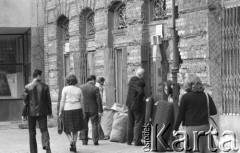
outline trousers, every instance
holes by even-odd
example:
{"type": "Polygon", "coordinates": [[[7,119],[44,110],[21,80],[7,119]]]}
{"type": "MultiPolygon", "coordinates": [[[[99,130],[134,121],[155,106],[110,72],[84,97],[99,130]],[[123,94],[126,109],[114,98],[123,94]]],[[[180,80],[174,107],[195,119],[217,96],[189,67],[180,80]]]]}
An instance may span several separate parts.
{"type": "Polygon", "coordinates": [[[41,140],[43,149],[47,149],[50,148],[50,139],[48,130],[47,125],[47,116],[29,116],[28,118],[29,130],[30,152],[31,153],[36,153],[38,152],[36,138],[36,122],[38,122],[39,128],[41,132],[41,140]]]}
{"type": "Polygon", "coordinates": [[[89,119],[91,119],[92,129],[92,138],[94,143],[98,142],[99,140],[99,131],[98,127],[99,121],[99,117],[98,113],[85,112],[86,116],[85,117],[85,123],[86,125],[84,129],[80,131],[80,138],[82,139],[83,143],[87,143],[88,141],[88,125],[89,119]]]}
{"type": "Polygon", "coordinates": [[[142,109],[141,110],[142,106],[139,111],[134,111],[129,108],[128,109],[128,117],[127,134],[127,143],[130,144],[133,142],[131,141],[135,141],[135,143],[137,143],[141,142],[142,136],[142,131],[145,119],[145,113],[144,109],[142,109]]]}
{"type": "Polygon", "coordinates": [[[99,139],[103,139],[105,135],[104,134],[103,130],[101,126],[101,117],[99,117],[98,128],[99,139]]]}
{"type": "MultiPolygon", "coordinates": [[[[190,138],[187,140],[186,138],[187,143],[188,141],[188,146],[192,148],[193,148],[194,144],[194,139],[193,132],[195,131],[199,132],[201,131],[208,132],[210,127],[208,123],[207,125],[193,126],[186,126],[186,128],[185,129],[188,136],[187,138],[190,138]]],[[[208,137],[206,136],[200,136],[198,140],[198,143],[197,143],[199,151],[196,152],[203,153],[211,153],[211,152],[208,148],[208,137]]],[[[185,151],[185,153],[193,153],[193,151],[185,151]]]]}

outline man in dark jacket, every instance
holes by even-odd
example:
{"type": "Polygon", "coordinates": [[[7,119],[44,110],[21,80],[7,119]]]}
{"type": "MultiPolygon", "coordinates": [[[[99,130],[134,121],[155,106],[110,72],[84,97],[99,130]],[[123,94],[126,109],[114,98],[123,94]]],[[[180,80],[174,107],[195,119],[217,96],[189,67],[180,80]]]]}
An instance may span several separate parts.
{"type": "Polygon", "coordinates": [[[99,116],[101,116],[103,112],[102,103],[100,95],[99,88],[95,86],[96,81],[96,77],[93,75],[92,75],[87,78],[87,83],[81,86],[80,87],[82,91],[83,95],[84,101],[85,118],[86,128],[80,132],[80,139],[82,139],[83,143],[83,145],[87,145],[88,141],[88,125],[89,119],[91,119],[93,136],[93,141],[94,145],[99,145],[98,140],[99,140],[98,125],[99,120],[99,116]]]}
{"type": "Polygon", "coordinates": [[[136,146],[143,145],[142,141],[141,143],[142,133],[142,127],[144,123],[145,114],[144,99],[145,93],[144,95],[144,90],[145,84],[143,80],[144,74],[144,69],[141,68],[137,70],[136,75],[131,78],[129,82],[129,88],[126,103],[127,108],[128,106],[128,120],[127,139],[127,144],[130,145],[131,145],[132,141],[135,141],[135,144],[136,146]]]}
{"type": "Polygon", "coordinates": [[[41,82],[41,79],[42,71],[37,69],[33,71],[33,81],[29,84],[25,86],[24,93],[24,100],[23,98],[24,104],[22,114],[22,119],[24,120],[28,119],[29,128],[30,140],[30,153],[37,153],[36,130],[36,124],[37,120],[40,130],[42,134],[42,145],[44,150],[46,150],[46,153],[51,153],[50,144],[49,139],[50,141],[47,125],[47,116],[52,119],[52,108],[50,94],[48,85],[45,84],[41,82]]]}

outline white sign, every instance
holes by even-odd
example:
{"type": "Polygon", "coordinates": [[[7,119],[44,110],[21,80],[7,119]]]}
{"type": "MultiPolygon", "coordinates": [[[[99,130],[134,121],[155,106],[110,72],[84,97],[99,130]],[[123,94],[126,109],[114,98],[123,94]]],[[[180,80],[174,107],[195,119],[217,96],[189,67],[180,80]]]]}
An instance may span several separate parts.
{"type": "Polygon", "coordinates": [[[163,25],[162,24],[160,25],[156,25],[156,35],[160,35],[162,39],[163,37],[163,25]]]}
{"type": "Polygon", "coordinates": [[[70,50],[69,49],[69,43],[65,43],[65,51],[67,54],[70,50]]]}

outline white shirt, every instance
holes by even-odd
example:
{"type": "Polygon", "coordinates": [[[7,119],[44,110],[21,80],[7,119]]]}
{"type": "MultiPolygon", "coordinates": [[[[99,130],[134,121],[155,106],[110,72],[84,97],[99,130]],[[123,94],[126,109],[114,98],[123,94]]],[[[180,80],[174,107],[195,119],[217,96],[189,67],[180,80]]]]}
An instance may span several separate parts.
{"type": "Polygon", "coordinates": [[[106,95],[105,86],[100,85],[98,82],[94,85],[99,88],[100,93],[103,105],[105,104],[106,100],[106,95]]]}
{"type": "Polygon", "coordinates": [[[62,97],[65,102],[64,109],[65,110],[69,110],[80,109],[81,107],[81,97],[83,96],[82,93],[81,89],[75,86],[71,85],[67,86],[65,86],[62,91],[62,97]]]}

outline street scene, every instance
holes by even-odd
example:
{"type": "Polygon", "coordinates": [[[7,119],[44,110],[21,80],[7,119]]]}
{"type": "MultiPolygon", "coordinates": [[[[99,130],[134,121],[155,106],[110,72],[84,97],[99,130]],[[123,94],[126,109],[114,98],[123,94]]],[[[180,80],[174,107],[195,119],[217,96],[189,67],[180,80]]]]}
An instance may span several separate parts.
{"type": "MultiPolygon", "coordinates": [[[[1,148],[0,153],[29,153],[30,151],[29,152],[28,130],[26,129],[20,129],[16,127],[17,123],[6,123],[5,121],[5,124],[0,124],[1,126],[0,130],[1,140],[0,138],[1,148]]],[[[84,146],[79,142],[77,142],[77,145],[78,153],[110,153],[114,152],[119,153],[143,153],[142,146],[137,147],[135,146],[127,146],[127,145],[123,143],[119,143],[111,142],[108,140],[102,140],[98,143],[101,145],[95,147],[91,141],[90,142],[88,146],[84,146]]],[[[56,128],[49,128],[50,138],[51,136],[51,142],[55,142],[51,144],[52,152],[54,153],[67,153],[69,152],[68,143],[67,137],[64,135],[59,135],[56,128]]],[[[39,145],[41,142],[41,135],[39,130],[36,131],[40,133],[38,133],[37,136],[37,141],[39,145]]],[[[39,153],[45,153],[45,151],[41,149],[40,145],[39,147],[39,153]]]]}
{"type": "Polygon", "coordinates": [[[111,153],[176,152],[224,153],[223,152],[239,153],[240,141],[240,84],[240,0],[0,0],[0,149],[0,153],[64,153],[68,152],[87,153],[111,153]]]}

